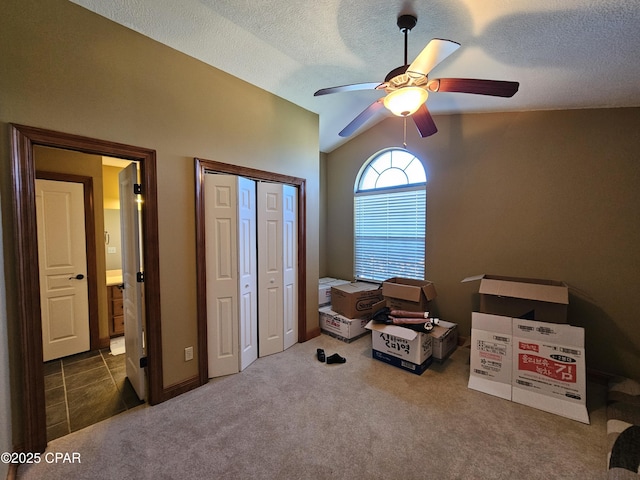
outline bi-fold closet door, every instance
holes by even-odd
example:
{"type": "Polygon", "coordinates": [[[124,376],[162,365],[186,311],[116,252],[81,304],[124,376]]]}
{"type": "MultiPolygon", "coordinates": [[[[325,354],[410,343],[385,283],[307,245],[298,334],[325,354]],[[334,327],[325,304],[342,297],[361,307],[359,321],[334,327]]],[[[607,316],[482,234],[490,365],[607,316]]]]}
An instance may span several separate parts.
{"type": "Polygon", "coordinates": [[[276,183],[258,182],[234,175],[206,174],[204,178],[207,296],[207,335],[210,378],[235,373],[244,369],[258,357],[280,352],[297,342],[297,193],[295,187],[276,183]]]}

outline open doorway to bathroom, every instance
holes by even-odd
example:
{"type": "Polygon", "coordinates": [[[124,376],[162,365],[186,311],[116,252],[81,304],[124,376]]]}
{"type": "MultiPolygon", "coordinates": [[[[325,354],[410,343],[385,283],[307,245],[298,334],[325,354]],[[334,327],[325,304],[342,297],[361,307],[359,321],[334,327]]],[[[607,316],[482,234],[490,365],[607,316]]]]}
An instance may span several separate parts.
{"type": "Polygon", "coordinates": [[[131,163],[136,170],[136,162],[109,157],[36,146],[34,152],[36,171],[36,205],[38,236],[47,436],[49,441],[103,420],[143,403],[127,378],[122,263],[120,173],[131,163]]]}

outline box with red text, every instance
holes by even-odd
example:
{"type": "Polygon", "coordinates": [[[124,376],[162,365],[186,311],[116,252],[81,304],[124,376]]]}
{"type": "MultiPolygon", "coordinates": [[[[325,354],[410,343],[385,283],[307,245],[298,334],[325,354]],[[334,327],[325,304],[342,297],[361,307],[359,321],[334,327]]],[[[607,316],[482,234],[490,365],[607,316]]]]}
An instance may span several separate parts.
{"type": "Polygon", "coordinates": [[[549,323],[513,318],[513,327],[512,401],[540,409],[585,423],[590,423],[586,403],[586,383],[584,333],[584,328],[561,324],[549,323]]]}

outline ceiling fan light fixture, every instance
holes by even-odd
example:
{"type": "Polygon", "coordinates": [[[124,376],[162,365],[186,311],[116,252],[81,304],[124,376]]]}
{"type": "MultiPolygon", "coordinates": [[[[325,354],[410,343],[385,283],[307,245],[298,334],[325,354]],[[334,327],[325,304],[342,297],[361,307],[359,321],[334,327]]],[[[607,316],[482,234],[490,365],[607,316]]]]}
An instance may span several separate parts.
{"type": "Polygon", "coordinates": [[[395,116],[405,117],[409,116],[416,112],[426,101],[428,96],[428,92],[422,88],[413,86],[407,86],[391,92],[386,96],[384,98],[383,102],[385,107],[392,112],[395,116]]]}

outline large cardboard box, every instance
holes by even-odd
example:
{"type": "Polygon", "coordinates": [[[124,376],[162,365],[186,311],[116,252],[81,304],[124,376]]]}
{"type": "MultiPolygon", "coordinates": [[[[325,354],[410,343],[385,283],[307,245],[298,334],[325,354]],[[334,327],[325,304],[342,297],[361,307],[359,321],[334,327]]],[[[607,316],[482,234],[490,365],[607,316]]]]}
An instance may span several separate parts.
{"type": "Polygon", "coordinates": [[[512,319],[508,317],[472,312],[472,319],[470,363],[470,374],[468,384],[469,388],[510,400],[512,395],[512,364],[513,358],[512,319]]]}
{"type": "Polygon", "coordinates": [[[423,374],[431,364],[433,360],[432,356],[425,360],[422,364],[418,365],[380,351],[372,350],[372,358],[407,371],[417,375],[423,374]]]}
{"type": "Polygon", "coordinates": [[[389,325],[379,324],[371,321],[364,327],[372,332],[372,357],[416,374],[422,374],[432,361],[432,339],[431,335],[395,325],[389,325]]]}
{"type": "Polygon", "coordinates": [[[569,301],[568,286],[564,283],[559,281],[490,275],[484,274],[465,278],[461,282],[480,281],[479,291],[480,297],[480,312],[509,317],[557,323],[567,323],[567,310],[569,301]]]}
{"type": "Polygon", "coordinates": [[[321,331],[342,341],[349,343],[369,333],[365,326],[369,320],[364,318],[358,319],[351,319],[339,314],[332,310],[330,306],[327,306],[319,308],[319,318],[321,331]]]}
{"type": "Polygon", "coordinates": [[[362,318],[367,316],[373,312],[373,305],[379,302],[382,298],[382,293],[379,285],[365,282],[354,282],[331,287],[331,300],[332,310],[348,318],[362,318]]]}
{"type": "Polygon", "coordinates": [[[518,319],[513,319],[513,343],[512,400],[516,402],[589,424],[589,417],[586,405],[586,382],[584,336],[584,328],[567,325],[518,319]]]}
{"type": "Polygon", "coordinates": [[[440,320],[438,325],[434,326],[433,330],[429,333],[432,338],[432,353],[434,361],[443,361],[449,357],[455,350],[458,342],[458,331],[457,324],[440,320]]]}
{"type": "Polygon", "coordinates": [[[319,306],[323,306],[331,304],[331,287],[337,285],[351,283],[347,280],[336,279],[331,277],[324,277],[319,279],[319,293],[318,291],[319,306]]]}
{"type": "Polygon", "coordinates": [[[420,280],[397,277],[393,277],[383,282],[382,289],[382,293],[391,309],[414,311],[427,311],[429,301],[434,299],[437,295],[433,282],[426,280],[420,280]]]}
{"type": "Polygon", "coordinates": [[[590,423],[586,405],[586,375],[584,341],[584,329],[564,324],[544,322],[473,312],[472,321],[470,372],[468,387],[486,393],[585,423],[590,423]]]}

